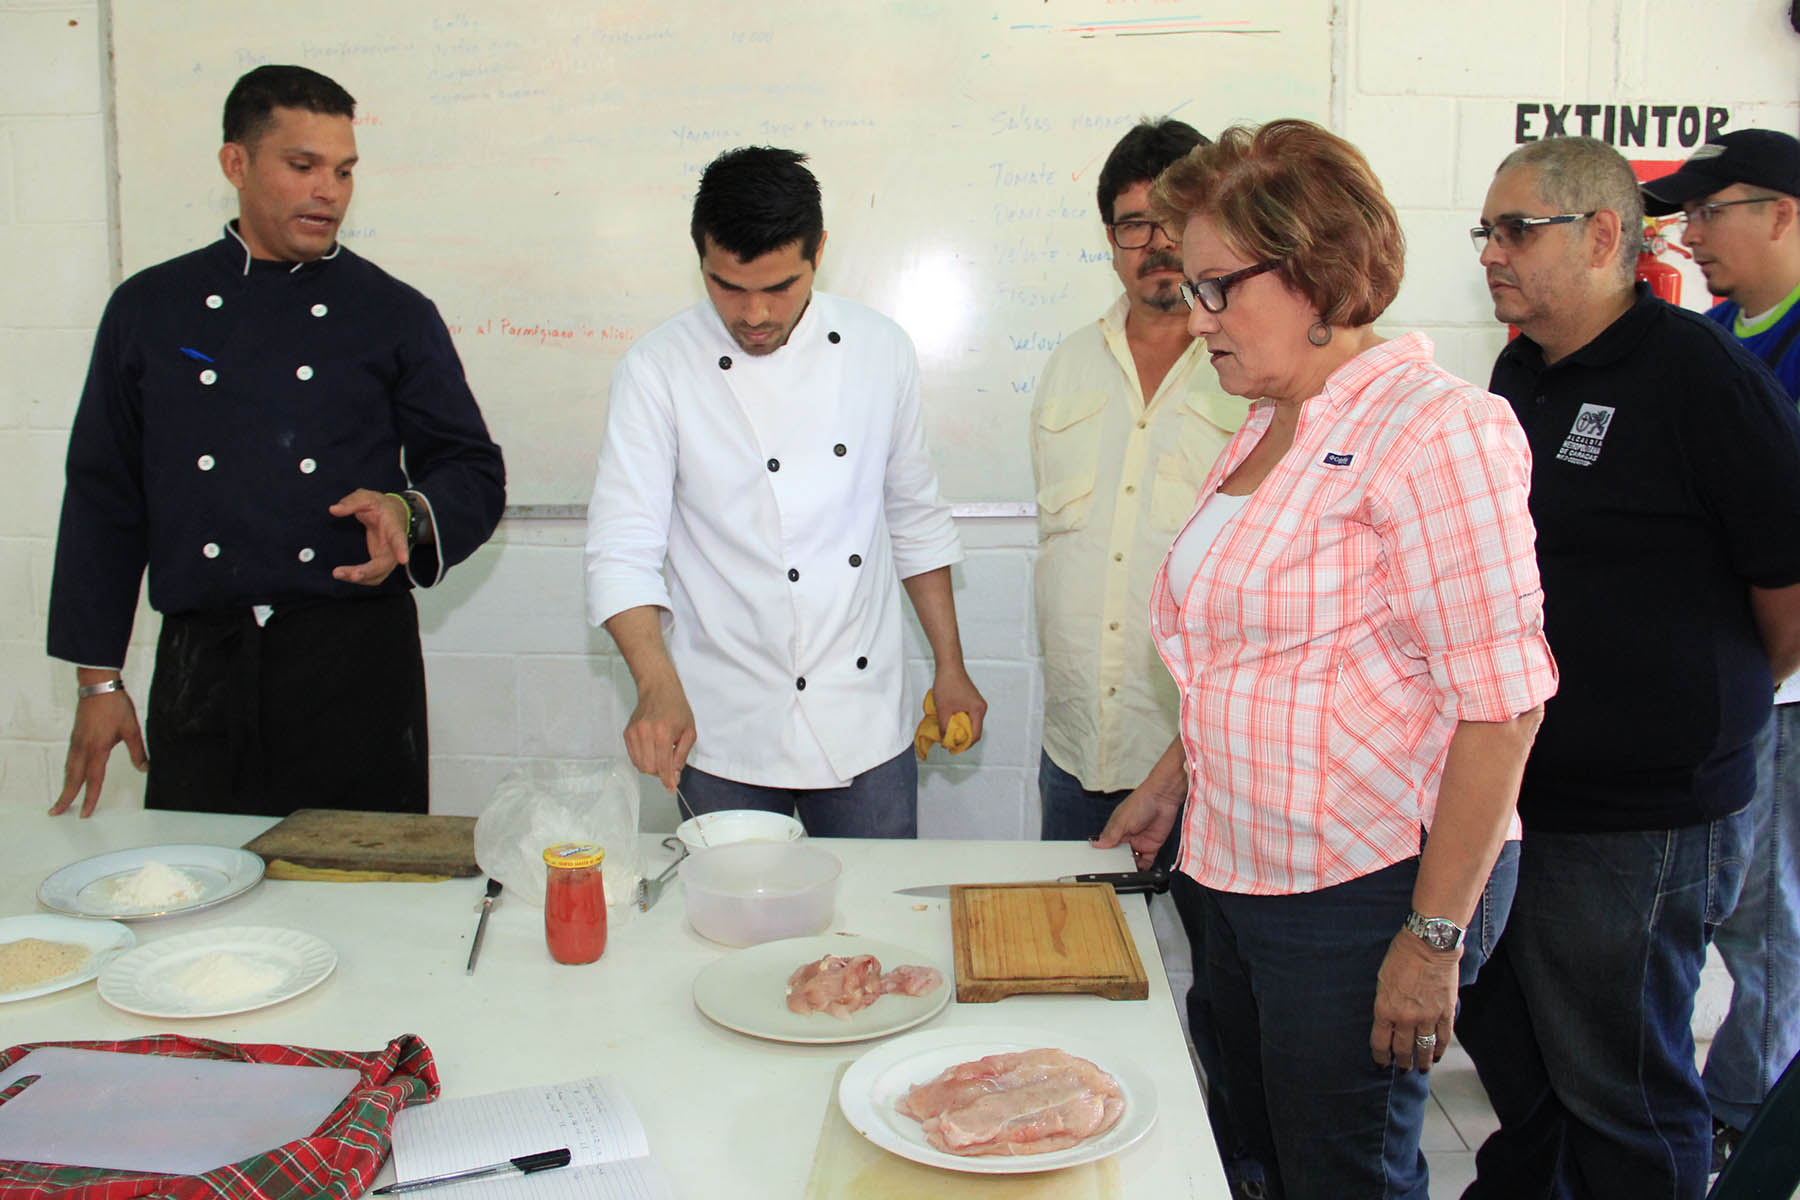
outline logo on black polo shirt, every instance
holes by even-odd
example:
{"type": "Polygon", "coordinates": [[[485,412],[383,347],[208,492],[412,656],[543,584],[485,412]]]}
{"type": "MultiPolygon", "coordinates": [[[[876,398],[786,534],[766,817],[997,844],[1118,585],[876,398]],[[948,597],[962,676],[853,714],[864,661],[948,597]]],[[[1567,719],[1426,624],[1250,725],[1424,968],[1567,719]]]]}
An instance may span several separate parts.
{"type": "Polygon", "coordinates": [[[1602,444],[1615,412],[1614,408],[1583,403],[1569,432],[1566,436],[1556,456],[1557,460],[1583,466],[1591,465],[1599,456],[1602,444]]]}

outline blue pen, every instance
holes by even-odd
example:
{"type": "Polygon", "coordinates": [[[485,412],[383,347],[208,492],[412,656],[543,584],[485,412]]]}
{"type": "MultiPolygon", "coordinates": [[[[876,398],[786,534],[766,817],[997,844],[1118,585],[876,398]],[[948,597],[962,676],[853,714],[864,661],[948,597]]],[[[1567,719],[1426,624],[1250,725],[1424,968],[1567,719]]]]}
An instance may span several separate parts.
{"type": "Polygon", "coordinates": [[[196,360],[212,363],[213,359],[197,350],[187,347],[181,347],[180,352],[196,360]]]}

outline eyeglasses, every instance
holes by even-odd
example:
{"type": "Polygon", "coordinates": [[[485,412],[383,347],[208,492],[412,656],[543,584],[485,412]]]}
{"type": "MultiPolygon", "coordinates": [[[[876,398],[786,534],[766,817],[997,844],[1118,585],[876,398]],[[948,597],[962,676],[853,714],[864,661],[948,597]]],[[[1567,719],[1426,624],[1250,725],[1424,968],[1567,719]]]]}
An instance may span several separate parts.
{"type": "Polygon", "coordinates": [[[1485,251],[1488,240],[1492,238],[1494,245],[1502,249],[1514,249],[1523,245],[1531,231],[1539,227],[1566,224],[1593,217],[1598,210],[1584,212],[1535,217],[1505,217],[1491,224],[1484,222],[1470,229],[1469,234],[1474,248],[1479,252],[1485,251]]]}
{"type": "Polygon", "coordinates": [[[1149,245],[1158,231],[1163,232],[1165,239],[1173,241],[1158,223],[1149,220],[1137,219],[1129,219],[1109,224],[1114,244],[1121,249],[1139,249],[1149,245]]]}
{"type": "Polygon", "coordinates": [[[1764,196],[1726,201],[1711,201],[1700,204],[1682,214],[1682,220],[1688,224],[1705,225],[1716,219],[1720,210],[1739,205],[1757,204],[1774,201],[1780,197],[1764,196]]]}
{"type": "Polygon", "coordinates": [[[1198,307],[1215,314],[1225,311],[1227,304],[1227,292],[1234,285],[1252,277],[1272,270],[1281,265],[1281,260],[1269,260],[1223,276],[1213,277],[1193,282],[1183,280],[1179,286],[1180,293],[1190,309],[1198,307]]]}

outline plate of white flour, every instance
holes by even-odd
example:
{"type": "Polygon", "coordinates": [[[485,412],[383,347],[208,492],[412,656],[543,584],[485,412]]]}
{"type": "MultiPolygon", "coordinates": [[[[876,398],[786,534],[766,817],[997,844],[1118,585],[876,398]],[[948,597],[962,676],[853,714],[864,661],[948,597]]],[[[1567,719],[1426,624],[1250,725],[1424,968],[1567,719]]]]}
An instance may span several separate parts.
{"type": "Polygon", "coordinates": [[[54,872],[38,887],[38,900],[47,908],[65,915],[135,921],[193,912],[226,902],[254,887],[263,878],[264,864],[260,856],[240,848],[198,844],[164,844],[111,852],[80,860],[54,872]]]}
{"type": "Polygon", "coordinates": [[[323,940],[302,931],[275,927],[242,926],[200,930],[154,941],[114,960],[99,974],[98,989],[102,999],[121,1010],[149,1017],[196,1018],[230,1015],[256,1010],[296,997],[323,982],[336,967],[337,953],[323,940]]]}

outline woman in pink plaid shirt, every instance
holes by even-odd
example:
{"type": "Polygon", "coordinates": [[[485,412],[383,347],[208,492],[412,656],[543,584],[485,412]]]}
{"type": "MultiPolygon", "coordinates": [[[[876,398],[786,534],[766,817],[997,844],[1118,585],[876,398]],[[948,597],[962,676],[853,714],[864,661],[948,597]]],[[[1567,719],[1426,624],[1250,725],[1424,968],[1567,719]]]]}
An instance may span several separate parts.
{"type": "Polygon", "coordinates": [[[1448,1046],[1460,985],[1471,980],[1503,926],[1516,874],[1516,799],[1524,763],[1556,673],[1542,630],[1541,594],[1527,502],[1530,450],[1506,402],[1441,370],[1420,333],[1385,340],[1372,327],[1400,287],[1405,245],[1396,214],[1358,150],[1315,124],[1289,120],[1227,133],[1169,168],[1154,186],[1152,211],[1181,241],[1190,332],[1204,339],[1225,390],[1260,401],[1214,467],[1152,590],[1152,633],[1182,693],[1181,733],[1143,785],[1117,809],[1098,844],[1126,842],[1147,862],[1186,803],[1178,868],[1202,885],[1200,984],[1211,1010],[1237,1149],[1262,1168],[1271,1197],[1427,1197],[1427,1175],[1419,1144],[1430,1067],[1448,1046]]]}

